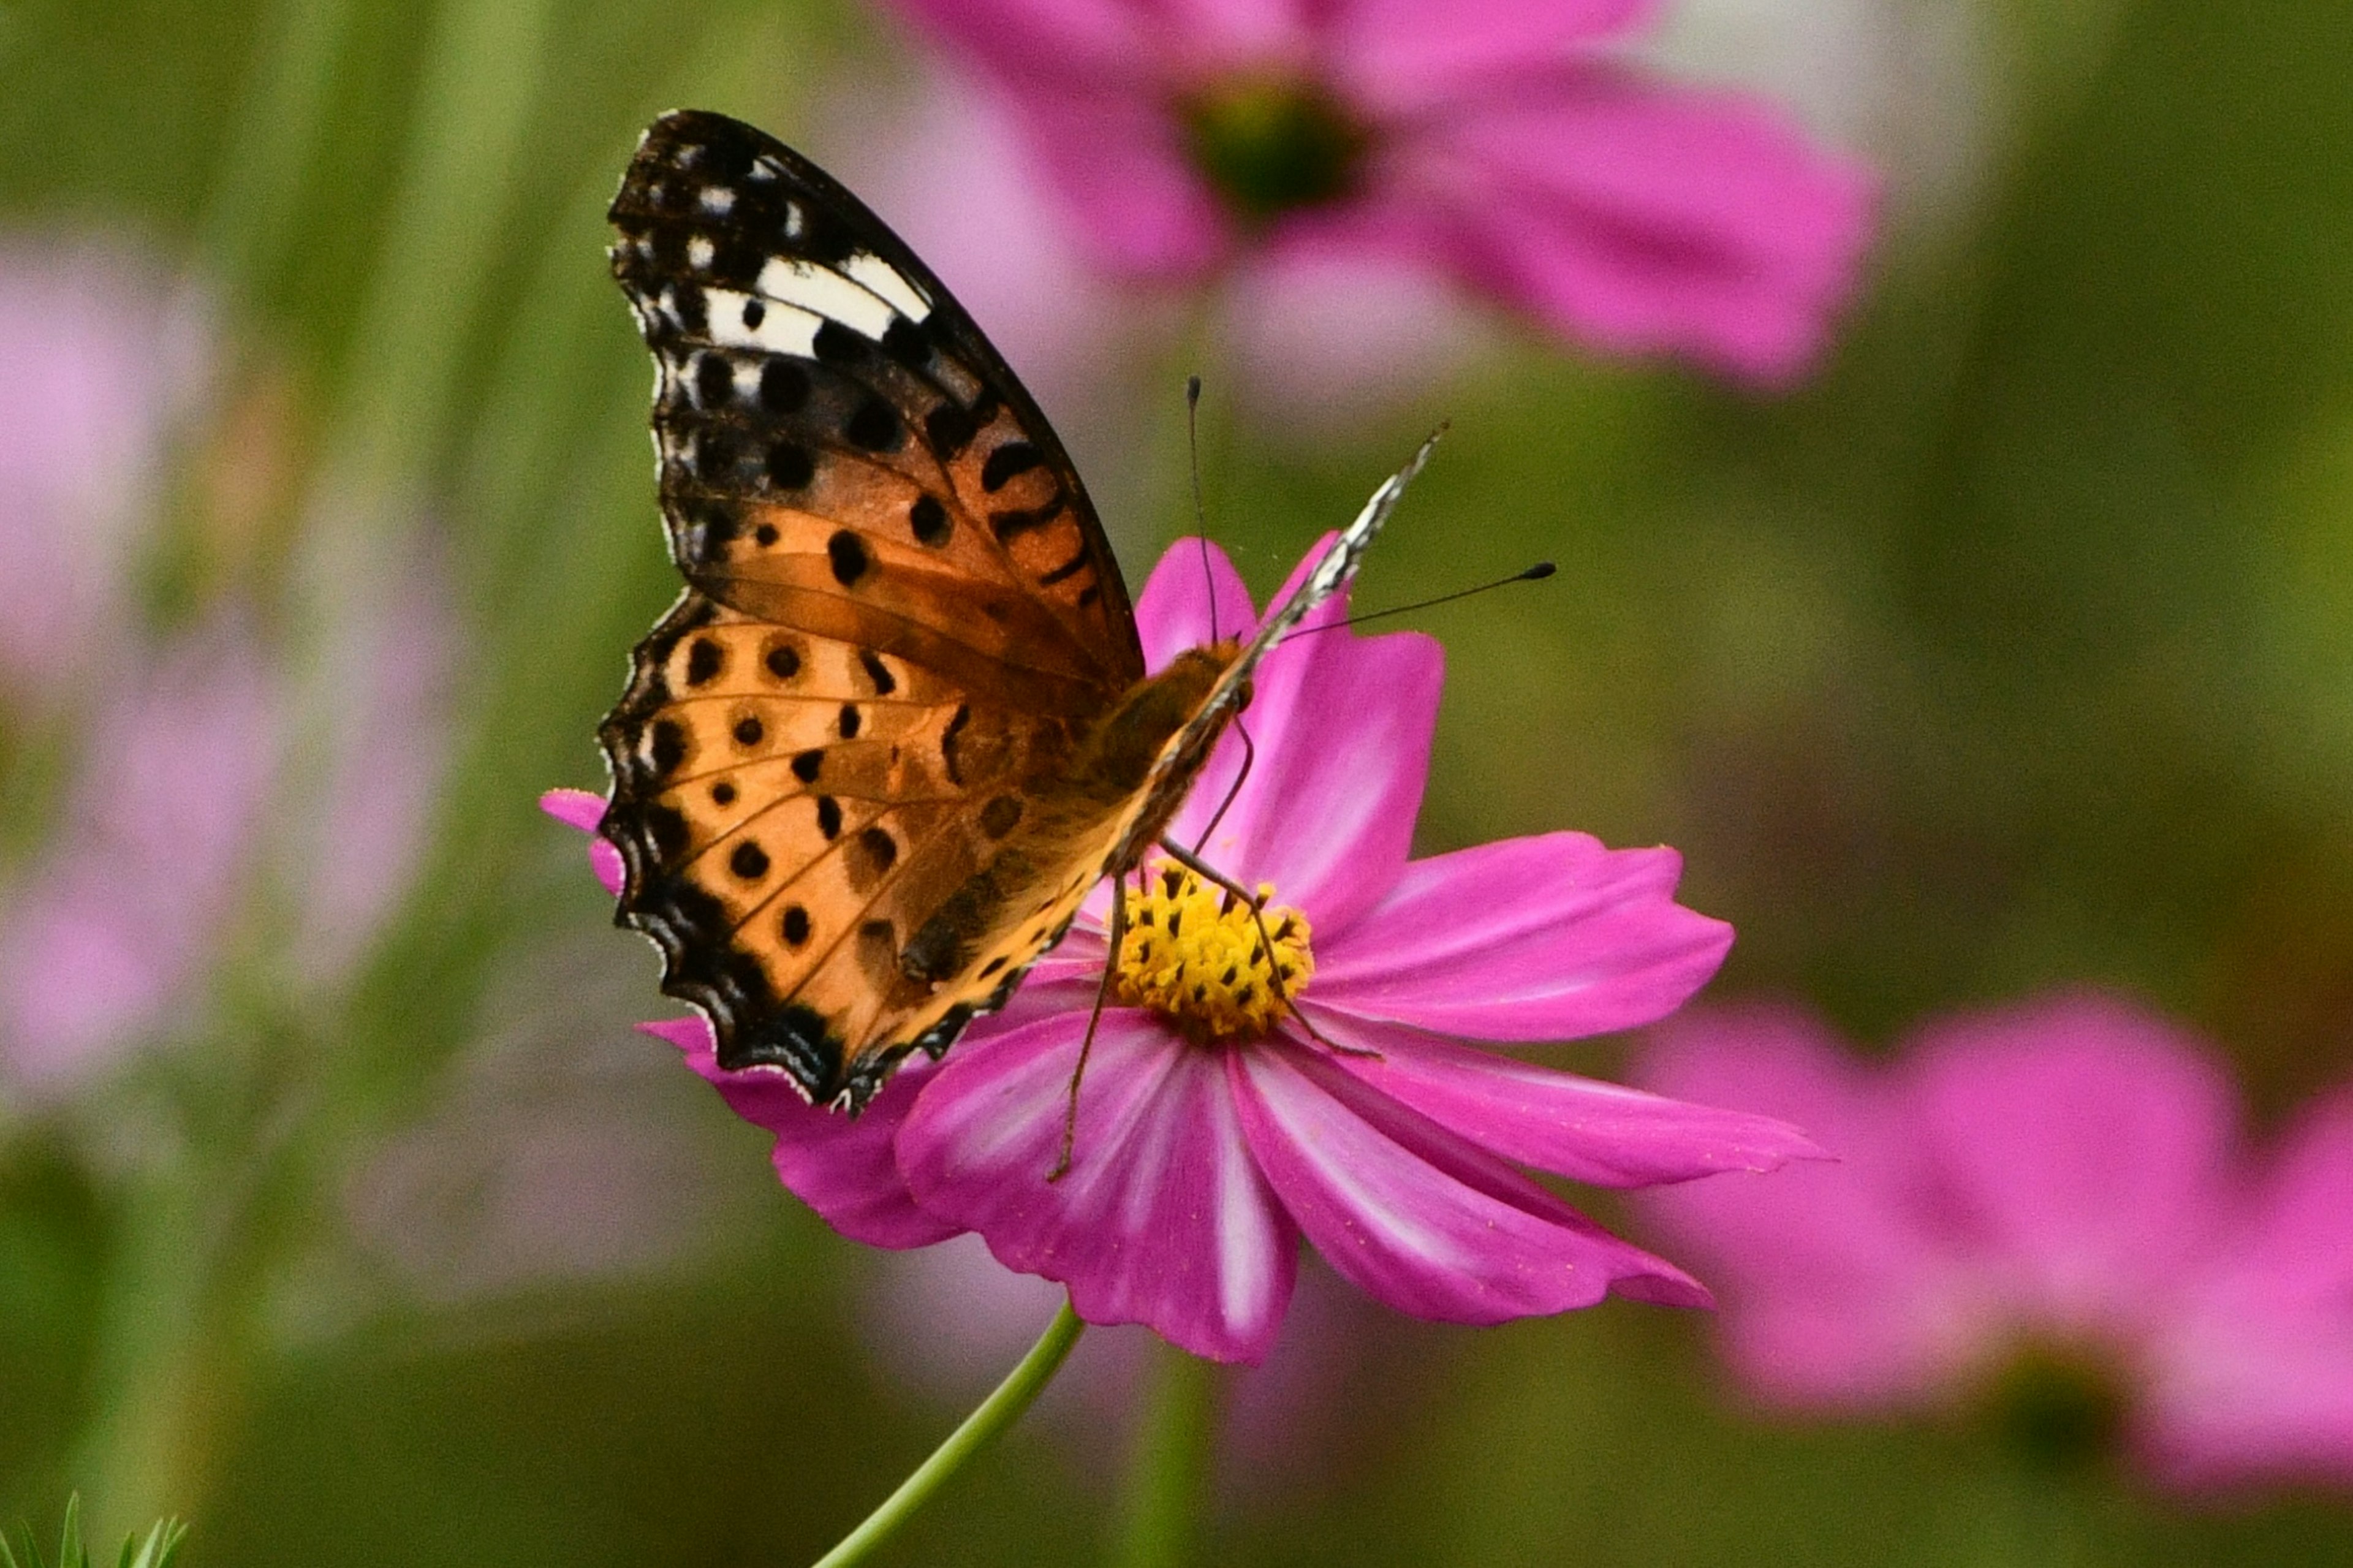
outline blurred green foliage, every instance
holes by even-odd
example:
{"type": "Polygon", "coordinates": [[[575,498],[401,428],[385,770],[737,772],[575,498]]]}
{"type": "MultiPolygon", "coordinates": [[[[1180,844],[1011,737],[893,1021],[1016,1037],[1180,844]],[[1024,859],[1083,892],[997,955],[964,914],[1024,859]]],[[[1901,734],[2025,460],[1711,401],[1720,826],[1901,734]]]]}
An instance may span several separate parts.
{"type": "MultiPolygon", "coordinates": [[[[1567,825],[1685,851],[1687,900],[1742,931],[1720,990],[1795,992],[1874,1040],[1926,1011],[2082,980],[2137,989],[2225,1041],[2267,1114],[2343,1076],[2353,1055],[2353,9],[2333,0],[2138,0],[2092,13],[2022,3],[1989,16],[2013,88],[1982,186],[1957,221],[1897,232],[1831,365],[1804,392],[1764,402],[1673,371],[1595,367],[1529,345],[1322,451],[1217,426],[1205,455],[1216,528],[1262,592],[1436,415],[1456,431],[1366,572],[1360,603],[1381,605],[1552,555],[1558,579],[1432,617],[1451,670],[1423,839],[1430,848],[1567,825]]],[[[125,1292],[135,1252],[177,1223],[35,1138],[0,1145],[0,1513],[35,1511],[76,1482],[108,1326],[271,1290],[269,1238],[332,1220],[332,1151],[397,1127],[485,1019],[487,986],[538,934],[605,921],[571,840],[532,810],[538,788],[599,777],[590,737],[631,643],[674,592],[651,506],[642,353],[603,269],[601,206],[643,121],[692,101],[796,133],[828,73],[873,67],[883,33],[845,6],[727,0],[449,0],[422,7],[323,0],[26,0],[0,10],[0,205],[11,225],[127,229],[216,279],[246,349],[232,378],[280,387],[310,456],[301,494],[341,485],[427,507],[453,542],[464,602],[463,745],[422,896],[334,1019],[238,1018],[302,1065],[311,1131],[280,1163],[249,1266],[213,1275],[200,1301],[125,1292]]],[[[850,1326],[860,1259],[772,1187],[760,1136],[704,1108],[747,1222],[690,1269],[469,1307],[384,1307],[350,1332],[232,1336],[184,1497],[92,1496],[110,1525],[166,1505],[196,1516],[195,1563],[775,1563],[814,1555],[910,1467],[954,1418],[875,1373],[850,1326]]],[[[1788,1427],[1745,1413],[1710,1371],[1701,1323],[1619,1306],[1490,1332],[1417,1331],[1365,1350],[1394,1385],[1304,1489],[1233,1503],[1202,1558],[1225,1563],[2353,1563],[2353,1515],[2317,1497],[2186,1513],[2104,1475],[2038,1481],[1968,1429],[1788,1427]]],[[[997,1450],[892,1549],[901,1563],[1089,1561],[1116,1531],[1102,1474],[1036,1430],[997,1450]]],[[[1134,575],[1181,518],[1115,519],[1134,575]]]]}

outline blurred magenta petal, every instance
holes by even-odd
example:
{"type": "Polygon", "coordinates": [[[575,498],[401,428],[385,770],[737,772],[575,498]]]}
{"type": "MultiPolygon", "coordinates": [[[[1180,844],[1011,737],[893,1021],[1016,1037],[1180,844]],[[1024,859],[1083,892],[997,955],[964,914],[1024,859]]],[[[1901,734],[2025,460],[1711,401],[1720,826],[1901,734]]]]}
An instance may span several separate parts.
{"type": "Polygon", "coordinates": [[[1465,1323],[1493,1323],[1592,1305],[1612,1289],[1651,1301],[1704,1306],[1705,1290],[1672,1266],[1617,1239],[1474,1144],[1422,1119],[1309,1051],[1277,1047],[1229,1058],[1250,1146],[1301,1231],[1336,1270],[1383,1302],[1414,1316],[1465,1323]]]}
{"type": "Polygon", "coordinates": [[[1183,280],[1201,278],[1225,258],[1230,228],[1210,189],[1190,170],[1176,125],[1147,101],[1123,95],[1075,94],[1024,100],[1018,107],[1019,122],[1045,175],[1076,222],[1079,235],[1099,265],[1147,279],[1183,280]]]}
{"type": "Polygon", "coordinates": [[[1786,1121],[1667,1098],[1539,1067],[1407,1029],[1363,1023],[1310,1003],[1308,1008],[1320,1031],[1336,1044],[1366,1054],[1336,1057],[1340,1068],[1390,1098],[1504,1158],[1589,1184],[1622,1188],[1680,1182],[1721,1172],[1768,1172],[1793,1159],[1819,1158],[1822,1151],[1786,1121]]]}
{"type": "Polygon", "coordinates": [[[11,890],[0,920],[0,1070],[14,1086],[37,1095],[68,1091],[107,1069],[143,1037],[167,1029],[235,916],[281,761],[280,696],[248,625],[232,613],[186,635],[108,700],[78,761],[64,825],[42,858],[11,890]]]}
{"type": "Polygon", "coordinates": [[[2250,1190],[2217,1269],[2193,1290],[2182,1321],[2168,1333],[2154,1370],[2142,1442],[2149,1462],[2178,1485],[2208,1486],[2280,1477],[2353,1483],[2353,1245],[2348,1245],[2348,1215],[2353,1214],[2353,1090],[2341,1089],[2309,1107],[2287,1133],[2272,1167],[2250,1190]]]}
{"type": "Polygon", "coordinates": [[[1448,100],[1503,78],[1521,78],[1559,69],[1616,36],[1646,26],[1659,9],[1654,0],[1566,0],[1550,4],[1521,0],[1473,0],[1446,5],[1441,21],[1429,5],[1411,0],[1340,0],[1332,25],[1335,66],[1358,99],[1395,112],[1448,100]]]}
{"type": "Polygon", "coordinates": [[[1070,79],[1134,86],[1145,80],[1141,52],[1147,43],[1138,9],[1113,0],[898,0],[895,8],[937,38],[949,42],[1007,79],[1043,90],[1070,79]]]}
{"type": "Polygon", "coordinates": [[[842,1235],[867,1245],[894,1249],[928,1246],[963,1229],[915,1203],[896,1166],[892,1146],[933,1067],[926,1059],[911,1060],[855,1120],[812,1106],[781,1069],[757,1068],[730,1072],[717,1067],[709,1023],[698,1016],[640,1025],[641,1029],[680,1048],[692,1070],[714,1086],[736,1114],[776,1135],[772,1160],[781,1183],[842,1235]]]}
{"type": "Polygon", "coordinates": [[[1982,1400],[2021,1358],[2055,1352],[2105,1370],[2126,1405],[2127,1442],[2151,1475],[2179,1488],[2311,1478],[2353,1482],[2353,1093],[2341,1092],[2306,1113],[2260,1180],[2242,1172],[2236,1098],[2211,1049],[2161,1018],[2116,998],[2079,993],[1942,1020],[1918,1031],[1904,1054],[1883,1068],[1853,1062],[1819,1025],[1788,1011],[1757,1008],[1690,1015],[1661,1029],[1642,1076],[1661,1090],[1801,1118],[1842,1162],[1805,1167],[1767,1184],[1729,1179],[1641,1196],[1660,1232],[1706,1260],[1723,1292],[1721,1327],[1733,1368],[1754,1392],[1790,1407],[1861,1411],[1982,1400]]]}
{"type": "Polygon", "coordinates": [[[1585,834],[1559,833],[1487,845],[1410,863],[1363,922],[1365,931],[1318,967],[1318,1004],[1362,1017],[1494,1040],[1574,1039],[1652,1022],[1680,1005],[1719,968],[1732,941],[1731,928],[1672,902],[1681,858],[1668,849],[1610,851],[1585,834]]]}
{"type": "Polygon", "coordinates": [[[1220,1054],[1192,1049],[1148,1015],[1121,1008],[1104,1013],[1083,1085],[1071,1167],[1058,1183],[1045,1180],[1060,1152],[1067,1095],[1085,1021],[1080,1015],[1051,1019],[994,1039],[987,1051],[952,1054],[911,1117],[898,1149],[902,1170],[921,1203],[982,1234],[1006,1266],[1064,1282],[1080,1314],[1092,1322],[1145,1322],[1180,1347],[1217,1359],[1259,1361],[1271,1342],[1293,1286],[1296,1237],[1241,1140],[1220,1054]]]}
{"type": "Polygon", "coordinates": [[[1384,171],[1385,233],[1430,247],[1484,289],[1515,302],[1565,334],[1619,353],[1682,353],[1743,377],[1778,384],[1809,369],[1824,339],[1824,324],[1852,289],[1873,226],[1873,184],[1862,170],[1813,150],[1785,115],[1743,98],[1660,89],[1616,71],[1595,68],[1544,91],[1506,92],[1449,118],[1384,171]]]}
{"type": "Polygon", "coordinates": [[[1798,1124],[1838,1163],[1796,1165],[1764,1180],[1737,1175],[1642,1195],[1640,1205],[1660,1237],[1696,1259],[1725,1306],[1715,1325],[1735,1372],[1760,1397],[1794,1407],[1866,1409],[1921,1402],[1969,1364],[1984,1334],[1966,1264],[1913,1215],[1913,1142],[1881,1100],[1875,1070],[1847,1057],[1832,1034],[1796,1009],[1756,1005],[1694,1010],[1654,1030],[1637,1079],[1665,1096],[1775,1116],[1798,1124]]]}
{"type": "Polygon", "coordinates": [[[2229,1197],[2239,1105],[2227,1074],[2202,1044],[2142,1009],[2098,994],[2079,994],[1940,1021],[1915,1035],[1908,1088],[1913,1131],[1934,1171],[1951,1226],[1972,1247],[2002,1258],[2008,1290],[2046,1322],[2127,1327],[2201,1267],[2229,1197]]]}

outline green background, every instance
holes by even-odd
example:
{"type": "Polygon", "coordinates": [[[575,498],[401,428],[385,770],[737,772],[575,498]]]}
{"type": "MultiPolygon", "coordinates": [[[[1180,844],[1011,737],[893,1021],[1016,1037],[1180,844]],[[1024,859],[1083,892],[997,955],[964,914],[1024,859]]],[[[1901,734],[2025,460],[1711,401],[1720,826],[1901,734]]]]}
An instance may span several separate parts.
{"type": "MultiPolygon", "coordinates": [[[[2021,0],[1979,18],[2004,113],[1957,217],[1894,229],[1825,373],[1794,396],[1767,400],[1672,368],[1601,366],[1523,342],[1336,438],[1282,440],[1213,416],[1204,455],[1215,530],[1261,592],[1438,416],[1454,433],[1366,572],[1361,604],[1388,604],[1552,556],[1556,580],[1428,618],[1451,661],[1424,847],[1569,826],[1686,853],[1685,900],[1742,932],[1714,994],[1796,994],[1873,1043],[1927,1012],[2084,980],[2137,991],[2227,1046],[2265,1123],[2346,1073],[2353,1011],[2353,8],[2329,0],[2125,0],[2097,8],[2021,0]]],[[[435,1303],[348,1261],[333,1195],[348,1158],[417,1117],[471,1041],[534,995],[551,944],[587,945],[625,975],[605,1033],[657,1011],[650,957],[622,934],[534,793],[600,779],[591,736],[632,642],[674,593],[649,495],[643,355],[603,268],[601,207],[643,121],[689,100],[798,133],[822,86],[896,70],[888,30],[845,5],[462,0],[419,6],[36,0],[0,10],[0,209],[11,228],[126,231],[211,279],[246,355],[235,374],[278,389],[302,477],[430,511],[447,540],[461,626],[460,745],[421,887],[348,999],[292,1008],[265,983],[230,987],[218,1022],[148,1085],[195,1129],[185,1153],[123,1183],[90,1162],[74,1130],[20,1123],[0,1143],[0,1516],[49,1520],[75,1484],[108,1531],[164,1508],[195,1517],[188,1563],[786,1563],[816,1555],[937,1440],[955,1410],[891,1373],[857,1324],[869,1263],[774,1188],[764,1142],[682,1074],[648,1077],[648,1110],[693,1127],[698,1240],[662,1268],[435,1303]],[[225,1238],[206,1229],[228,1172],[252,1177],[225,1238]],[[306,1107],[298,1136],[261,1137],[287,1104],[306,1107]]],[[[2038,1474],[1967,1421],[1808,1427],[1748,1413],[1709,1361],[1704,1321],[1619,1306],[1484,1332],[1385,1324],[1335,1335],[1339,1392],[1296,1425],[1297,1479],[1219,1493],[1197,1555],[1220,1563],[2353,1563],[2353,1513],[2318,1494],[2170,1504],[2102,1469],[2038,1474]]],[[[906,1563],[1097,1561],[1119,1536],[1122,1420],[1101,1411],[1034,1423],[954,1487],[885,1557],[906,1563]]],[[[226,552],[178,524],[158,551],[157,614],[270,570],[270,541],[226,552]]],[[[1168,485],[1161,507],[1113,519],[1134,581],[1184,516],[1168,485]]],[[[1175,395],[1147,429],[1166,468],[1175,395]]],[[[1557,1059],[1612,1067],[1607,1041],[1557,1059]]]]}

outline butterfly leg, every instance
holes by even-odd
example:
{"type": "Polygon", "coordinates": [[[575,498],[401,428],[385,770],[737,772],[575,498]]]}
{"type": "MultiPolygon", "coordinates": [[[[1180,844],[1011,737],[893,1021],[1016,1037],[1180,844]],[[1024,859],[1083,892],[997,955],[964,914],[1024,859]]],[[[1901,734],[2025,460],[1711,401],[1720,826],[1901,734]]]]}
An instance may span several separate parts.
{"type": "Polygon", "coordinates": [[[1072,1162],[1081,1085],[1113,977],[1117,968],[1125,925],[1125,875],[1113,878],[1113,893],[1103,971],[1077,1062],[1070,1081],[1064,1125],[1058,1156],[1047,1177],[1049,1183],[1058,1182],[1068,1173],[1072,1162]]]}
{"type": "MultiPolygon", "coordinates": [[[[1222,873],[1176,841],[1165,836],[1159,841],[1159,847],[1188,870],[1248,904],[1266,954],[1272,955],[1277,949],[1263,920],[1263,899],[1222,873]]],[[[1283,1006],[1314,1041],[1338,1055],[1379,1058],[1377,1051],[1341,1045],[1324,1035],[1302,1012],[1270,962],[1270,984],[1283,1006]]]]}

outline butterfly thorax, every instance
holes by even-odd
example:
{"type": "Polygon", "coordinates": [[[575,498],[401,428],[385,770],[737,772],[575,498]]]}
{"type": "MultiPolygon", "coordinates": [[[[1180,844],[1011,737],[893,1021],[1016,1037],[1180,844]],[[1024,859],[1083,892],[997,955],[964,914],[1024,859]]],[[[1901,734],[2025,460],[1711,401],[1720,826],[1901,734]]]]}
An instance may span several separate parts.
{"type": "MultiPolygon", "coordinates": [[[[1142,788],[1167,743],[1197,712],[1239,650],[1239,642],[1229,639],[1186,650],[1157,674],[1136,683],[1084,736],[1070,773],[1070,786],[1100,800],[1124,800],[1142,788]]],[[[1166,824],[1165,818],[1153,826],[1155,834],[1166,824]]]]}

